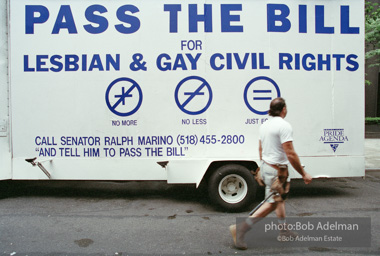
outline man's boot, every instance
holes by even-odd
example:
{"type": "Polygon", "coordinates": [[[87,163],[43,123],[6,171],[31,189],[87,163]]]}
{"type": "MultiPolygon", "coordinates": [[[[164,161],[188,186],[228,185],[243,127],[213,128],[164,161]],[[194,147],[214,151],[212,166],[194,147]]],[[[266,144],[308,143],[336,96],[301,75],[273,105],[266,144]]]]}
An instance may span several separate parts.
{"type": "Polygon", "coordinates": [[[245,222],[243,222],[237,225],[231,225],[229,228],[234,241],[235,247],[240,250],[245,250],[248,248],[246,243],[244,239],[245,234],[252,228],[245,222]]]}
{"type": "Polygon", "coordinates": [[[285,238],[296,238],[300,235],[296,232],[294,232],[290,230],[287,228],[287,224],[285,223],[282,230],[281,229],[278,237],[279,242],[280,241],[286,241],[285,238]]]}

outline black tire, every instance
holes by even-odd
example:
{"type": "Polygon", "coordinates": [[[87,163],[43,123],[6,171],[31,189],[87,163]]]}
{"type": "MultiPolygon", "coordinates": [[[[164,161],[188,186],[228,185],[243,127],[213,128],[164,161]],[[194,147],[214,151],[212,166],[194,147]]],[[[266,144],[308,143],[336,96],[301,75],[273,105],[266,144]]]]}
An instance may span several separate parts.
{"type": "Polygon", "coordinates": [[[244,211],[252,203],[256,195],[257,185],[254,177],[246,167],[236,164],[229,164],[220,167],[210,176],[208,184],[208,193],[211,201],[224,210],[231,212],[244,211]]]}

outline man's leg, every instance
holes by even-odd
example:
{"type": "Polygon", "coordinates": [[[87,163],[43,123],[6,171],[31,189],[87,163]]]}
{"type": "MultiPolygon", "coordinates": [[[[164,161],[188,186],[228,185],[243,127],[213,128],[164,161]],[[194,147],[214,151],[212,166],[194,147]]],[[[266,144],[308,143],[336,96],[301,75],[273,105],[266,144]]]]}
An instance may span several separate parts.
{"type": "Polygon", "coordinates": [[[271,203],[265,202],[253,215],[248,218],[243,222],[238,224],[239,225],[234,225],[230,226],[230,231],[233,237],[236,249],[245,250],[247,249],[247,245],[244,239],[245,234],[250,230],[252,226],[270,213],[275,210],[278,203],[277,202],[271,203]]]}
{"type": "Polygon", "coordinates": [[[276,213],[277,216],[279,220],[284,219],[286,218],[285,204],[285,201],[280,201],[282,202],[277,202],[276,213]]]}
{"type": "Polygon", "coordinates": [[[298,236],[298,234],[297,233],[287,229],[286,218],[285,205],[285,201],[281,201],[283,202],[278,202],[278,205],[276,209],[276,216],[277,214],[279,224],[282,225],[282,228],[280,232],[280,236],[292,237],[294,238],[298,236]]]}
{"type": "Polygon", "coordinates": [[[267,216],[270,213],[275,210],[276,210],[276,214],[277,212],[278,202],[265,202],[253,215],[249,217],[250,219],[259,218],[263,218],[267,216]]]}
{"type": "Polygon", "coordinates": [[[285,227],[286,223],[286,216],[285,205],[285,201],[281,201],[277,203],[276,214],[278,219],[278,223],[284,228],[287,228],[285,227]]]}
{"type": "MultiPolygon", "coordinates": [[[[244,240],[245,233],[249,231],[252,225],[256,223],[273,211],[276,210],[278,203],[274,199],[272,195],[253,215],[249,217],[243,222],[236,225],[232,225],[229,227],[236,247],[238,249],[245,250],[247,249],[247,245],[244,240]]],[[[264,181],[266,185],[265,190],[265,199],[271,194],[271,185],[277,176],[277,170],[268,165],[264,164],[262,166],[262,173],[264,181]]]]}

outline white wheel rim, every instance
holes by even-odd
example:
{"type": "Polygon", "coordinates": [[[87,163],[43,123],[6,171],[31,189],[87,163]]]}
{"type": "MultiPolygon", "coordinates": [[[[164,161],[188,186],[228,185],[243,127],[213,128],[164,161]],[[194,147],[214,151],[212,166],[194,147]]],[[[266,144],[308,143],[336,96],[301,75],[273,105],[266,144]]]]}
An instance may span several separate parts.
{"type": "Polygon", "coordinates": [[[246,196],[248,192],[248,187],[246,182],[241,176],[234,174],[230,174],[222,179],[219,184],[218,191],[221,198],[226,202],[231,204],[235,204],[241,202],[246,196]]]}

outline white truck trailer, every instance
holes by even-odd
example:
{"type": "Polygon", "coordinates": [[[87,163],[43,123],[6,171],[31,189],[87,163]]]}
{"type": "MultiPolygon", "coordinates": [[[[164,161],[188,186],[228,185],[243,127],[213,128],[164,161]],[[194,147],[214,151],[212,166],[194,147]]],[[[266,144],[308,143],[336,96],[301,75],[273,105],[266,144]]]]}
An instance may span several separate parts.
{"type": "MultiPolygon", "coordinates": [[[[85,1],[63,0],[1,0],[0,85],[0,180],[156,180],[170,183],[207,184],[210,196],[218,204],[226,209],[237,210],[252,202],[256,186],[252,173],[259,163],[258,146],[258,131],[261,124],[267,120],[270,100],[280,96],[286,99],[289,112],[287,119],[293,126],[296,150],[307,170],[314,177],[343,177],[364,176],[364,0],[301,0],[277,1],[247,0],[241,1],[207,0],[85,1]]],[[[291,178],[300,177],[292,170],[291,178]]]]}

